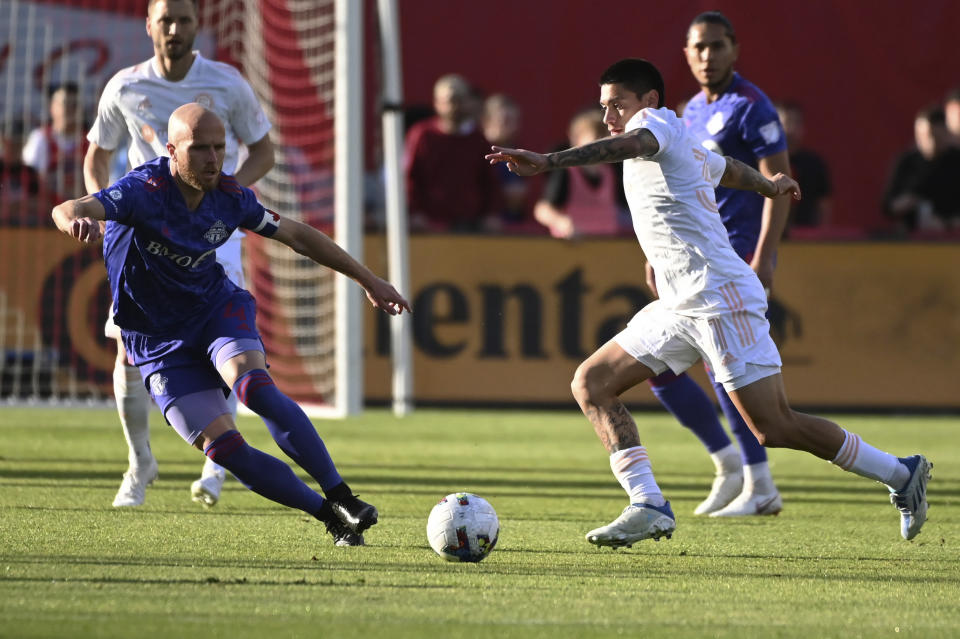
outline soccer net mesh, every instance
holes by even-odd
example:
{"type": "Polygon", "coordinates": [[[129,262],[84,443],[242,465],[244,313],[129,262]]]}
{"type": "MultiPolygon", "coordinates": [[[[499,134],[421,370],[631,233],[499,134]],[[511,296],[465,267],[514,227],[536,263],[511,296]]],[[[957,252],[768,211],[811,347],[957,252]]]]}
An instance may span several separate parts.
{"type": "MultiPolygon", "coordinates": [[[[79,98],[72,108],[84,134],[93,120],[100,91],[115,71],[150,58],[153,49],[144,29],[147,0],[72,0],[48,1],[3,0],[0,11],[0,98],[2,102],[3,161],[0,203],[0,401],[98,400],[112,397],[113,344],[101,335],[109,298],[99,247],[83,247],[56,232],[49,215],[53,203],[82,193],[82,147],[65,160],[63,148],[57,161],[35,174],[19,165],[20,148],[31,129],[51,125],[50,88],[67,82],[76,85],[79,98]]],[[[335,0],[208,0],[200,2],[200,30],[195,45],[204,55],[236,65],[251,84],[273,125],[271,135],[276,151],[276,166],[255,185],[261,201],[269,208],[332,234],[334,193],[334,104],[335,0]]],[[[315,404],[331,404],[335,395],[334,279],[332,273],[281,245],[250,234],[243,243],[247,287],[258,300],[258,323],[278,386],[297,400],[315,404]]],[[[113,176],[123,174],[119,163],[113,176]]]]}

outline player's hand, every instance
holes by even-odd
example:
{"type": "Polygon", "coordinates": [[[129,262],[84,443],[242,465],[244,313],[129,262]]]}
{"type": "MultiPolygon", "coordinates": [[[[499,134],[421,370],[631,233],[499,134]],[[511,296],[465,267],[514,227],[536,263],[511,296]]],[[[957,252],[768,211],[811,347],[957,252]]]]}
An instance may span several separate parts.
{"type": "Polygon", "coordinates": [[[88,217],[73,220],[70,227],[70,232],[72,236],[82,242],[91,243],[99,241],[102,236],[100,222],[88,217]]]}
{"type": "Polygon", "coordinates": [[[772,289],[775,269],[774,263],[770,260],[758,260],[755,256],[750,265],[760,280],[768,297],[772,289]]]}
{"type": "Polygon", "coordinates": [[[367,297],[373,306],[391,315],[400,315],[404,309],[409,313],[413,312],[409,303],[389,282],[377,277],[375,277],[373,282],[368,286],[364,287],[367,297]]]}
{"type": "Polygon", "coordinates": [[[647,261],[645,264],[645,280],[648,287],[651,291],[654,297],[659,297],[657,288],[655,271],[652,265],[647,261]]]}
{"type": "Polygon", "coordinates": [[[776,197],[782,195],[791,194],[795,200],[801,200],[801,194],[799,185],[794,179],[782,173],[777,173],[770,180],[774,186],[775,192],[772,197],[776,197]]]}
{"type": "Polygon", "coordinates": [[[510,171],[521,176],[531,176],[548,170],[548,162],[545,155],[521,149],[513,149],[496,146],[490,148],[495,152],[484,156],[491,164],[505,163],[510,171]]]}

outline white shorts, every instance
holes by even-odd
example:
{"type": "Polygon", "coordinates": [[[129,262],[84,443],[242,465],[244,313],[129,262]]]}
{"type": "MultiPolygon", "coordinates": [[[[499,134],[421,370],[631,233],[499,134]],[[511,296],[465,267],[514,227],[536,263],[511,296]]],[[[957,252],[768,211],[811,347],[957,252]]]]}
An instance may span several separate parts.
{"type": "Polygon", "coordinates": [[[676,374],[680,374],[701,359],[712,369],[716,380],[728,391],[740,388],[760,379],[779,373],[782,363],[777,349],[769,333],[769,324],[765,316],[766,299],[739,299],[733,308],[718,309],[713,313],[700,316],[683,315],[663,307],[659,300],[652,302],[633,317],[626,328],[614,337],[615,342],[629,354],[659,375],[669,369],[676,374]]]}
{"type": "MultiPolygon", "coordinates": [[[[242,265],[242,233],[235,232],[224,245],[216,250],[216,260],[223,268],[227,277],[241,288],[245,288],[245,280],[242,265]]],[[[121,335],[120,328],[113,322],[113,304],[111,303],[108,312],[108,317],[104,326],[104,335],[109,338],[120,339],[121,335]]]]}

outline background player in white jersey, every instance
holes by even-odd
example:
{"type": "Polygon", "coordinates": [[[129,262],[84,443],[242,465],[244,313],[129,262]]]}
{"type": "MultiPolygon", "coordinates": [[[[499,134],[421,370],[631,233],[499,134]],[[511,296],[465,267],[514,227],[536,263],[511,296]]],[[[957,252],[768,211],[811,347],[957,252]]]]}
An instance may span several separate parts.
{"type": "MultiPolygon", "coordinates": [[[[117,73],[107,84],[101,97],[96,120],[88,135],[90,145],[84,161],[84,176],[87,193],[96,193],[109,185],[111,157],[114,151],[128,142],[128,165],[135,167],[159,156],[167,155],[167,122],[174,110],[186,103],[197,102],[215,112],[226,125],[226,152],[223,171],[234,176],[241,185],[248,186],[267,173],[274,164],[274,150],[268,134],[271,127],[251,88],[236,69],[226,64],[207,60],[192,48],[198,28],[196,0],[148,0],[146,30],[153,43],[154,57],[117,73]],[[248,154],[242,165],[238,166],[241,144],[246,146],[248,154]]],[[[110,319],[107,324],[106,335],[117,339],[118,352],[113,379],[118,409],[129,449],[129,467],[113,503],[116,507],[142,505],[146,487],[158,476],[158,467],[150,449],[148,419],[150,400],[137,369],[129,365],[119,332],[110,319]]],[[[225,476],[225,470],[207,458],[200,478],[190,486],[194,500],[210,507],[218,501],[225,476]]],[[[240,286],[244,285],[241,258],[241,233],[237,232],[216,254],[228,277],[240,286]]],[[[230,409],[236,415],[236,398],[230,397],[230,409]]]]}
{"type": "Polygon", "coordinates": [[[580,364],[572,382],[572,392],[610,455],[610,466],[632,502],[614,522],[586,533],[588,541],[597,545],[624,546],[640,540],[670,535],[675,528],[675,516],[655,480],[646,449],[641,445],[636,424],[619,398],[622,392],[668,369],[678,374],[703,358],[710,366],[763,446],[804,450],[857,474],[885,483],[901,516],[901,535],[908,540],[919,534],[927,513],[926,485],[932,465],[921,454],[902,459],[874,448],[827,419],[798,413],[789,407],[780,370],[781,361],[765,318],[766,296],[757,274],[734,252],[717,210],[713,189],[719,185],[753,191],[770,198],[789,193],[800,196],[796,182],[781,173],[769,179],[740,161],[705,150],[674,113],[664,107],[664,83],[658,70],[646,60],[626,59],[611,65],[600,78],[601,105],[612,137],[561,152],[544,155],[528,151],[495,147],[488,158],[492,163],[505,162],[514,173],[531,175],[554,169],[592,163],[623,161],[625,189],[639,243],[658,274],[659,299],[641,309],[624,330],[580,364]]]}

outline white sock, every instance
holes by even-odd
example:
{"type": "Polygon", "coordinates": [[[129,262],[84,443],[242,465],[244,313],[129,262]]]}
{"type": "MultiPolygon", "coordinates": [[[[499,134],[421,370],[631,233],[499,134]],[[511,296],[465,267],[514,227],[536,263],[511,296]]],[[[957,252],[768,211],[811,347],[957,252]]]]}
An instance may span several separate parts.
{"type": "Polygon", "coordinates": [[[225,471],[223,467],[217,464],[210,458],[205,456],[205,460],[201,475],[201,478],[211,477],[217,475],[225,476],[225,471]]]}
{"type": "Polygon", "coordinates": [[[768,462],[765,461],[744,466],[744,493],[766,495],[776,492],[768,462]]]}
{"type": "Polygon", "coordinates": [[[862,441],[858,435],[844,430],[845,439],[837,455],[831,462],[842,469],[883,483],[896,490],[901,489],[909,479],[909,470],[893,455],[879,450],[862,441]]]}
{"type": "Polygon", "coordinates": [[[128,446],[128,460],[130,468],[136,468],[143,464],[147,464],[153,458],[149,440],[149,411],[150,399],[137,368],[117,362],[113,371],[114,393],[121,423],[128,446]]]}
{"type": "Polygon", "coordinates": [[[651,465],[645,447],[637,446],[615,452],[610,455],[610,463],[613,473],[630,498],[631,503],[646,503],[656,506],[663,506],[666,502],[654,478],[651,465]]]}
{"type": "Polygon", "coordinates": [[[717,475],[726,475],[740,473],[743,468],[740,454],[737,448],[731,443],[725,447],[709,454],[714,463],[717,475]]]}

